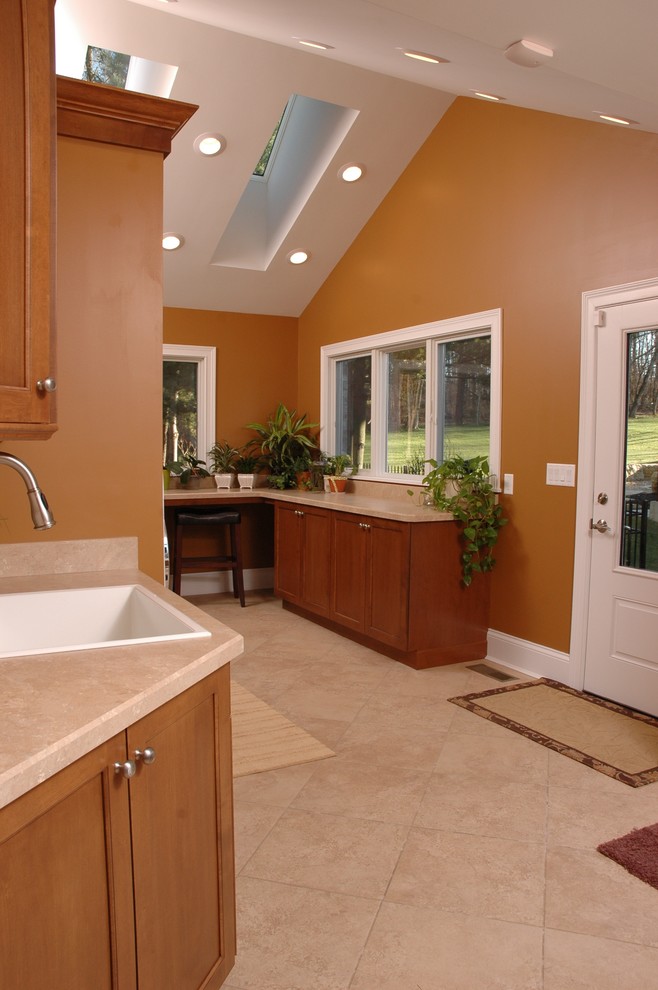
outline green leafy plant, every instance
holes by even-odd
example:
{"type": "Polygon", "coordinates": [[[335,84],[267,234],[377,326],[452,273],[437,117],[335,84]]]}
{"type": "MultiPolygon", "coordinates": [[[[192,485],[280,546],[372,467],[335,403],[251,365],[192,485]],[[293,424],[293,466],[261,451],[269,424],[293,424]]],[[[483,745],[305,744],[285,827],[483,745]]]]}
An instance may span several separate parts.
{"type": "Polygon", "coordinates": [[[317,438],[314,432],[320,424],[306,422],[306,414],[299,416],[295,410],[288,410],[284,404],[280,403],[275,412],[271,414],[265,423],[247,423],[247,428],[255,431],[257,435],[256,441],[261,454],[268,464],[271,474],[270,484],[281,489],[296,487],[296,464],[300,458],[310,454],[317,449],[317,438]]]}
{"type": "Polygon", "coordinates": [[[259,473],[263,466],[262,460],[258,455],[251,453],[240,453],[235,460],[234,469],[241,474],[251,474],[259,473]]]}
{"type": "Polygon", "coordinates": [[[195,450],[191,447],[186,450],[181,452],[179,460],[170,462],[165,466],[170,470],[171,474],[178,477],[181,485],[187,485],[191,479],[196,478],[211,477],[205,466],[206,462],[197,458],[195,450]]]}
{"type": "Polygon", "coordinates": [[[324,466],[324,475],[339,477],[344,474],[348,467],[351,467],[351,475],[357,474],[358,468],[353,463],[350,455],[345,453],[332,455],[326,455],[324,466]]]}
{"type": "Polygon", "coordinates": [[[461,535],[463,546],[461,557],[463,582],[466,587],[471,585],[474,573],[483,573],[491,571],[495,564],[493,549],[498,539],[500,528],[507,523],[490,480],[487,458],[479,456],[468,459],[455,455],[439,465],[436,460],[429,459],[431,469],[421,482],[431,495],[434,506],[439,510],[450,512],[461,525],[461,535]]]}
{"type": "Polygon", "coordinates": [[[210,463],[213,474],[225,474],[235,470],[235,464],[239,453],[238,449],[233,447],[225,440],[219,440],[214,443],[208,455],[210,459],[210,463]]]}

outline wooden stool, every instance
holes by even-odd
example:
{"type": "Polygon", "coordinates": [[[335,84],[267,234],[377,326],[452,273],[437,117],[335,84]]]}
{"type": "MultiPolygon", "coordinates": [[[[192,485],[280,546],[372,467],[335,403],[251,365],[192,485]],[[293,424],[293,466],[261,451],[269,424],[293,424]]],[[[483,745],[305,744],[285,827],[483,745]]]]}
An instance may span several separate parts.
{"type": "Polygon", "coordinates": [[[173,591],[180,595],[181,577],[183,573],[194,572],[232,570],[234,597],[239,598],[241,607],[245,607],[240,528],[241,520],[240,513],[236,511],[229,511],[201,513],[181,511],[176,514],[175,535],[175,548],[173,564],[173,591]],[[230,554],[220,554],[202,557],[183,556],[183,537],[186,526],[215,526],[228,527],[230,538],[230,554]]]}

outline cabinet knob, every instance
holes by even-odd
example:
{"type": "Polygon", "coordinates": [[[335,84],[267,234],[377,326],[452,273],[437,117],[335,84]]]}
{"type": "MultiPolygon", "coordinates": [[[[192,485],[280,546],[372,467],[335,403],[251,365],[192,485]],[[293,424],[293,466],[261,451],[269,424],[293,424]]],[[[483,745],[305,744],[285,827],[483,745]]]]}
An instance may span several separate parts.
{"type": "Polygon", "coordinates": [[[146,765],[152,764],[156,758],[156,751],[151,747],[146,747],[142,750],[138,749],[134,750],[134,758],[136,762],[141,761],[146,765]]]}
{"type": "Polygon", "coordinates": [[[53,392],[56,390],[57,386],[56,380],[50,377],[43,379],[39,379],[36,384],[37,391],[43,394],[46,393],[53,392]]]}
{"type": "Polygon", "coordinates": [[[114,768],[115,774],[122,774],[124,778],[132,778],[136,772],[136,763],[132,760],[128,760],[124,762],[115,762],[113,766],[114,768]]]}

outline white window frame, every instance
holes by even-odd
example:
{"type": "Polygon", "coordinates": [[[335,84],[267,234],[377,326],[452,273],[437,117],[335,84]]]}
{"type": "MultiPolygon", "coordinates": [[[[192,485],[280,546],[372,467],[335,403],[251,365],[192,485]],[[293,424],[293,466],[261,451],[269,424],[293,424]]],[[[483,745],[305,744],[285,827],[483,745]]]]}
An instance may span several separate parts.
{"type": "Polygon", "coordinates": [[[435,456],[438,425],[436,407],[436,382],[439,345],[449,341],[480,336],[491,336],[490,427],[489,467],[496,488],[500,476],[502,402],[502,309],[495,309],[461,317],[414,326],[323,346],[321,350],[321,429],[328,452],[333,454],[336,434],[336,362],[342,359],[370,355],[372,360],[371,376],[372,392],[372,469],[360,471],[359,476],[365,479],[401,484],[418,483],[418,476],[393,474],[384,470],[386,437],[386,406],[385,377],[387,356],[391,351],[427,344],[426,419],[426,458],[435,456]]]}
{"type": "Polygon", "coordinates": [[[173,344],[163,344],[163,361],[189,362],[197,364],[197,424],[198,436],[197,459],[206,461],[208,453],[214,444],[216,435],[216,347],[173,344]]]}

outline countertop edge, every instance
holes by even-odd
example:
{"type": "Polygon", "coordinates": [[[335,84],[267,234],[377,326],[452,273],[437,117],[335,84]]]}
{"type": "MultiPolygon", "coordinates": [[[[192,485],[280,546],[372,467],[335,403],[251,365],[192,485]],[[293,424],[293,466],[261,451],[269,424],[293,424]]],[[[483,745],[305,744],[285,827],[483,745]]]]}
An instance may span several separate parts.
{"type": "MultiPolygon", "coordinates": [[[[162,598],[173,601],[179,610],[189,615],[211,632],[211,639],[199,639],[180,644],[153,644],[54,654],[0,661],[2,732],[0,739],[4,769],[0,770],[0,808],[4,807],[61,770],[240,655],[244,645],[243,637],[138,571],[122,571],[35,576],[0,580],[0,594],[18,590],[39,590],[45,587],[71,587],[129,583],[141,584],[162,598]],[[50,690],[49,675],[55,673],[61,677],[67,661],[72,665],[71,694],[77,688],[83,699],[77,703],[81,714],[58,715],[62,730],[53,731],[50,739],[44,726],[48,709],[67,697],[60,681],[58,692],[50,690]],[[118,685],[113,689],[110,675],[107,707],[86,698],[95,671],[111,669],[113,663],[130,667],[139,685],[133,693],[118,685]],[[22,705],[11,698],[6,689],[7,682],[25,687],[25,699],[22,705]],[[13,729],[17,740],[15,757],[8,756],[13,729]],[[35,739],[33,750],[28,749],[32,733],[35,739]],[[174,654],[180,651],[180,663],[174,654]]],[[[99,682],[98,692],[105,690],[99,682]]]]}
{"type": "Polygon", "coordinates": [[[379,497],[347,492],[341,493],[310,492],[292,489],[281,491],[267,488],[249,489],[206,489],[186,491],[181,489],[165,491],[164,502],[166,508],[175,508],[177,504],[191,506],[197,504],[221,504],[222,500],[230,504],[255,502],[284,503],[300,504],[328,509],[332,511],[364,515],[410,523],[433,523],[451,522],[454,518],[451,513],[441,512],[428,505],[415,504],[410,497],[408,503],[401,497],[379,497]]]}

